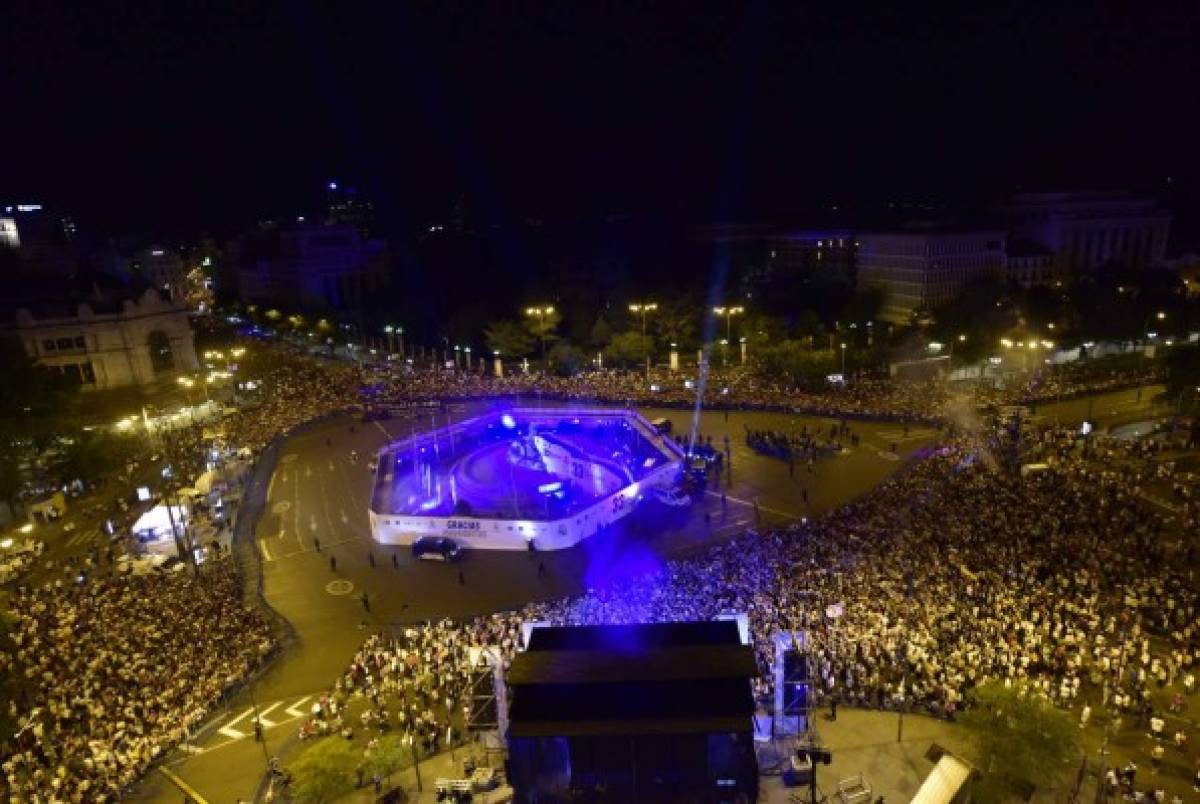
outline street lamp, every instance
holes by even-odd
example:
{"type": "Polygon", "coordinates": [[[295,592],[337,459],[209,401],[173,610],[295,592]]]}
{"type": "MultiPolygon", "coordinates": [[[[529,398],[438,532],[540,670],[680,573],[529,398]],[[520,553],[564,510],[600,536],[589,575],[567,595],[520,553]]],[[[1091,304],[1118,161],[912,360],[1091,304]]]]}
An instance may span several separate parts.
{"type": "Polygon", "coordinates": [[[657,310],[657,303],[633,303],[628,306],[630,311],[641,316],[642,340],[643,350],[645,354],[646,372],[648,377],[650,372],[650,355],[646,339],[646,320],[647,314],[657,310]]]}
{"type": "Polygon", "coordinates": [[[404,349],[403,337],[404,331],[402,326],[389,324],[384,327],[384,333],[388,336],[389,348],[389,353],[395,353],[398,351],[403,357],[404,349]]]}
{"type": "Polygon", "coordinates": [[[713,312],[719,316],[724,316],[726,319],[726,340],[728,341],[731,336],[731,320],[734,315],[739,315],[745,312],[744,308],[740,306],[721,306],[713,308],[713,312]]]}
{"type": "Polygon", "coordinates": [[[967,337],[965,334],[959,334],[955,339],[951,339],[949,351],[949,360],[952,369],[953,359],[953,354],[955,341],[961,343],[966,341],[967,337]]]}
{"type": "Polygon", "coordinates": [[[845,381],[845,377],[846,365],[845,367],[846,355],[847,343],[843,341],[840,345],[841,353],[841,373],[843,378],[843,382],[845,381]]]}
{"type": "Polygon", "coordinates": [[[1158,336],[1156,332],[1150,332],[1150,323],[1152,318],[1153,318],[1160,322],[1165,320],[1167,316],[1166,312],[1159,310],[1152,316],[1147,315],[1143,327],[1143,334],[1147,340],[1153,339],[1158,336]]]}
{"type": "Polygon", "coordinates": [[[538,318],[538,329],[541,342],[541,347],[543,363],[543,368],[547,368],[546,343],[546,318],[554,314],[554,306],[538,306],[526,308],[525,312],[527,316],[532,316],[538,318]]]}

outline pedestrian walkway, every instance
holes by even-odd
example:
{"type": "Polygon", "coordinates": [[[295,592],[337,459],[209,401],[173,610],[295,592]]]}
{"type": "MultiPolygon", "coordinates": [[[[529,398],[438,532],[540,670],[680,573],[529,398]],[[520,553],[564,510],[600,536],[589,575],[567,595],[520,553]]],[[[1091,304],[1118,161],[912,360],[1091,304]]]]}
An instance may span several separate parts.
{"type": "MultiPolygon", "coordinates": [[[[926,756],[934,745],[957,756],[965,755],[967,747],[959,729],[949,722],[920,715],[900,715],[896,713],[840,708],[836,721],[830,721],[825,710],[817,715],[817,727],[822,743],[831,752],[832,760],[828,766],[818,765],[817,782],[820,794],[831,797],[839,780],[861,775],[872,791],[872,801],[881,797],[888,802],[910,801],[934,765],[926,756]]],[[[776,804],[787,804],[794,793],[801,793],[800,800],[808,802],[808,788],[784,788],[780,775],[761,777],[763,794],[759,800],[776,804]]]]}

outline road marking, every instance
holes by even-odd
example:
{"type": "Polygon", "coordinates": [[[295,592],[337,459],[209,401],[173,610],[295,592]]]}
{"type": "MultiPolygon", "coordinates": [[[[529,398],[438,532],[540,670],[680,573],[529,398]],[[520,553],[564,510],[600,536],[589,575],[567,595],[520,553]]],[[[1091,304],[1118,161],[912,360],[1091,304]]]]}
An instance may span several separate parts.
{"type": "Polygon", "coordinates": [[[273,559],[268,548],[266,540],[260,539],[259,542],[261,551],[266,561],[272,561],[273,559]]]}
{"type": "Polygon", "coordinates": [[[283,701],[279,701],[259,711],[257,719],[262,725],[265,730],[278,724],[267,719],[266,715],[283,704],[283,701]]]}
{"type": "MultiPolygon", "coordinates": [[[[316,552],[315,548],[309,547],[301,547],[300,549],[276,556],[273,560],[279,560],[288,559],[297,556],[316,552]]],[[[353,535],[343,539],[327,543],[323,543],[323,547],[334,547],[350,543],[360,542],[361,538],[357,535],[353,535]]]]}
{"type": "Polygon", "coordinates": [[[873,444],[865,444],[866,447],[874,452],[879,458],[891,461],[896,461],[900,460],[898,455],[895,453],[890,451],[886,451],[879,447],[873,444]]]}
{"type": "Polygon", "coordinates": [[[164,766],[160,766],[159,770],[168,780],[182,791],[187,796],[197,804],[208,804],[207,800],[181,778],[164,766]]]}
{"type": "Polygon", "coordinates": [[[285,709],[285,712],[293,718],[297,718],[305,716],[307,713],[304,711],[297,708],[311,699],[313,696],[306,696],[285,709]]]}
{"type": "Polygon", "coordinates": [[[385,437],[390,440],[392,437],[390,433],[384,428],[378,420],[373,422],[373,423],[385,437]]]}
{"type": "MultiPolygon", "coordinates": [[[[790,519],[797,519],[801,515],[786,512],[761,505],[758,505],[759,510],[778,515],[790,519]]],[[[754,502],[745,500],[727,495],[727,500],[751,507],[754,507],[754,502]]],[[[721,495],[709,489],[706,493],[720,499],[721,495]]]]}
{"type": "Polygon", "coordinates": [[[83,546],[92,540],[98,532],[93,530],[78,530],[70,536],[66,543],[67,547],[76,547],[83,546]]]}
{"type": "Polygon", "coordinates": [[[183,743],[178,746],[179,749],[189,753],[196,754],[203,753],[203,749],[191,743],[183,743]]]}
{"type": "Polygon", "coordinates": [[[251,707],[237,717],[227,723],[218,730],[218,733],[236,740],[244,738],[246,734],[239,730],[232,728],[235,724],[253,713],[255,708],[251,707]]]}

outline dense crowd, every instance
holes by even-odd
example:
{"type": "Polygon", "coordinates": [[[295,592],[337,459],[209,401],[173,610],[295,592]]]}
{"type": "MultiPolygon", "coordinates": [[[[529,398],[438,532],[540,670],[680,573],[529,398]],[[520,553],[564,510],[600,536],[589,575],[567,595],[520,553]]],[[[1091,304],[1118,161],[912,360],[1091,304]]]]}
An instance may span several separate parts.
{"type": "Polygon", "coordinates": [[[519,645],[521,621],[541,619],[563,624],[627,623],[709,619],[722,612],[748,612],[763,675],[755,684],[760,703],[770,707],[773,633],[782,630],[806,630],[812,639],[812,672],[819,695],[866,707],[901,708],[950,718],[970,702],[973,687],[989,681],[1012,685],[1073,711],[1086,723],[1093,709],[1114,712],[1116,732],[1147,732],[1146,756],[1181,751],[1194,762],[1189,726],[1173,719],[1193,694],[1200,656],[1195,531],[1152,515],[1137,499],[1145,485],[1162,480],[1163,463],[1150,463],[1145,447],[1105,441],[1084,457],[1058,433],[1047,433],[1041,450],[1053,468],[1024,476],[994,467],[988,445],[961,440],[920,461],[858,502],[818,520],[739,538],[694,559],[664,563],[659,570],[575,597],[461,623],[434,623],[394,638],[374,637],[365,645],[305,731],[353,735],[356,725],[341,718],[357,698],[369,702],[362,726],[404,729],[432,751],[462,728],[468,646],[492,646],[508,660],[519,645]]]}
{"type": "MultiPolygon", "coordinates": [[[[862,501],[822,520],[733,541],[694,560],[666,563],[659,571],[576,597],[462,623],[442,622],[412,628],[398,637],[372,637],[304,725],[302,735],[399,728],[427,752],[454,742],[463,733],[470,647],[490,645],[507,658],[518,648],[521,622],[536,618],[561,623],[634,622],[707,618],[723,611],[749,611],[763,668],[770,664],[770,633],[781,628],[806,627],[817,645],[814,664],[823,693],[866,706],[911,707],[950,716],[969,699],[971,687],[989,678],[1027,685],[1063,706],[1112,705],[1132,717],[1147,717],[1162,710],[1162,691],[1191,693],[1197,649],[1194,553],[1168,555],[1162,523],[1129,504],[1143,482],[1165,486],[1193,527],[1199,510],[1195,478],[1119,446],[1086,460],[1057,449],[1054,469],[1023,481],[990,468],[987,449],[963,443],[921,462],[862,501]],[[823,614],[834,602],[846,612],[833,620],[823,614]]],[[[122,578],[96,556],[73,575],[40,587],[20,587],[13,596],[13,650],[0,653],[0,670],[23,680],[11,713],[22,730],[4,753],[3,775],[13,801],[103,801],[116,797],[257,665],[273,645],[265,621],[244,606],[233,571],[215,566],[197,580],[188,572],[122,578]]],[[[509,394],[682,406],[695,404],[697,391],[666,375],[593,371],[568,379],[521,373],[498,379],[481,373],[379,370],[273,348],[255,375],[255,400],[221,424],[223,442],[256,453],[272,439],[308,421],[371,403],[391,404],[509,394]]],[[[820,392],[767,383],[743,371],[712,372],[704,386],[706,404],[800,410],[845,418],[857,415],[908,420],[943,418],[951,397],[944,384],[865,378],[820,392]]],[[[1026,401],[1089,391],[1095,378],[1061,376],[989,401],[1026,401]]],[[[176,435],[174,453],[197,453],[208,441],[201,426],[176,435]]],[[[756,691],[767,700],[769,675],[756,691]]]]}
{"type": "Polygon", "coordinates": [[[768,380],[747,369],[711,370],[702,377],[656,369],[648,375],[640,371],[592,370],[565,377],[519,372],[496,377],[484,372],[382,369],[365,369],[367,384],[374,388],[379,402],[407,402],[420,399],[474,398],[486,396],[517,395],[570,400],[589,400],[667,407],[692,407],[700,396],[705,407],[756,408],[786,410],[824,416],[927,421],[946,418],[951,400],[964,394],[977,406],[1035,404],[1158,381],[1161,377],[1154,363],[1116,369],[1103,359],[1049,367],[1029,374],[1023,382],[1001,386],[969,382],[958,387],[929,379],[897,379],[868,375],[856,376],[848,383],[828,383],[816,388],[768,380]]]}
{"type": "Polygon", "coordinates": [[[485,371],[422,369],[396,363],[362,364],[311,356],[299,349],[284,346],[263,350],[273,357],[270,367],[259,374],[257,396],[262,406],[252,414],[236,418],[231,440],[256,450],[279,433],[316,418],[352,408],[402,406],[423,402],[510,396],[690,408],[700,399],[706,407],[774,409],[840,418],[855,417],[909,421],[955,420],[956,409],[1034,404],[1158,380],[1155,364],[1115,369],[1102,359],[1051,367],[1029,374],[1026,382],[997,388],[984,384],[953,385],[929,380],[908,380],[862,375],[847,383],[828,384],[817,389],[768,380],[744,368],[710,370],[701,377],[655,369],[648,376],[642,371],[588,370],[567,378],[537,372],[509,371],[502,378],[485,371]]]}
{"type": "Polygon", "coordinates": [[[259,614],[243,605],[239,579],[226,561],[209,567],[198,577],[187,571],[137,576],[116,574],[110,564],[81,565],[79,576],[16,589],[9,599],[15,619],[11,630],[12,652],[0,652],[0,673],[14,674],[18,691],[9,713],[20,728],[1,765],[9,802],[104,802],[116,800],[156,759],[172,749],[214,708],[225,692],[261,664],[274,645],[268,626],[259,614]]]}

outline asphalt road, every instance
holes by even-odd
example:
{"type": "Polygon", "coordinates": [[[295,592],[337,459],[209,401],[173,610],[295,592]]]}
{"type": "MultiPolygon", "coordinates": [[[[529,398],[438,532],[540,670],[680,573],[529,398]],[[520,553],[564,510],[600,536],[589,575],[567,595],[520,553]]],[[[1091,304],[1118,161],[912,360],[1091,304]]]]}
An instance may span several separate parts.
{"type": "MultiPolygon", "coordinates": [[[[784,461],[755,454],[744,443],[745,428],[797,431],[804,426],[829,430],[831,419],[762,412],[704,412],[698,429],[717,446],[730,436],[732,469],[678,521],[644,518],[568,550],[546,553],[472,551],[456,565],[415,562],[406,548],[382,547],[371,541],[366,513],[372,477],[366,466],[371,455],[387,441],[478,413],[480,405],[465,405],[437,414],[367,424],[337,421],[287,441],[271,482],[265,514],[257,524],[255,538],[264,560],[264,590],[268,602],[294,625],[298,640],[253,686],[254,702],[265,725],[265,753],[285,752],[313,699],[331,686],[368,633],[426,619],[465,616],[513,608],[532,600],[568,594],[641,571],[665,557],[684,555],[752,528],[819,514],[864,493],[900,467],[908,456],[933,441],[935,430],[890,423],[850,422],[861,444],[841,455],[818,460],[812,470],[798,462],[793,475],[784,461]],[[538,562],[548,571],[539,578],[538,562]]],[[[265,767],[264,749],[252,740],[250,693],[245,693],[190,746],[177,752],[165,766],[211,803],[251,799],[265,767]]],[[[1089,414],[1103,426],[1151,416],[1153,392],[1132,390],[1039,407],[1035,415],[1068,423],[1081,421],[1089,414]]],[[[153,774],[134,800],[178,802],[181,793],[160,774],[153,774]]],[[[667,417],[678,434],[690,430],[690,411],[642,409],[647,418],[667,417]]]]}

